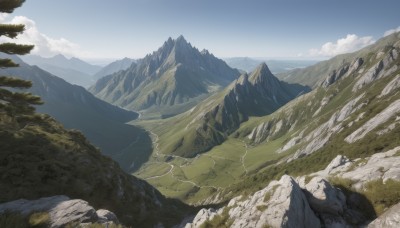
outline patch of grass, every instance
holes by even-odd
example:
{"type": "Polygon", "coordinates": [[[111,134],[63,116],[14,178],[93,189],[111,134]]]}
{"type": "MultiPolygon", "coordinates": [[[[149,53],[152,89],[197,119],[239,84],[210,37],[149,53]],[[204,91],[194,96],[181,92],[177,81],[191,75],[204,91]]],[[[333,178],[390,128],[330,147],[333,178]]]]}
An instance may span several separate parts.
{"type": "Polygon", "coordinates": [[[229,213],[230,207],[225,207],[221,215],[215,215],[213,218],[213,219],[205,221],[203,224],[201,224],[200,228],[228,228],[232,225],[233,221],[229,218],[229,213]]]}
{"type": "Polygon", "coordinates": [[[279,187],[279,185],[276,185],[272,187],[272,189],[267,192],[264,197],[263,202],[267,202],[269,201],[271,197],[274,193],[277,187],[279,187]]]}
{"type": "Polygon", "coordinates": [[[258,208],[256,209],[262,212],[266,210],[267,209],[267,205],[259,205],[255,208],[258,208]]]}
{"type": "Polygon", "coordinates": [[[387,180],[384,184],[382,179],[369,182],[365,185],[365,191],[362,192],[371,202],[378,216],[380,215],[392,206],[400,202],[400,181],[395,181],[391,179],[387,180]]]}
{"type": "Polygon", "coordinates": [[[46,227],[49,225],[47,225],[50,220],[50,217],[48,213],[46,212],[36,212],[38,213],[34,213],[29,216],[29,225],[35,227],[46,227]]]}

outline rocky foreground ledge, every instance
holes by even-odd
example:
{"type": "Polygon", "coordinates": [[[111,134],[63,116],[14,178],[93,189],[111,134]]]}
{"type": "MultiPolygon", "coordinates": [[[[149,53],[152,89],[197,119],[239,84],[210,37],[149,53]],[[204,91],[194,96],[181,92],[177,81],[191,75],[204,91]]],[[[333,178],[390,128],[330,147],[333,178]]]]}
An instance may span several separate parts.
{"type": "MultiPolygon", "coordinates": [[[[36,220],[42,220],[42,224],[47,227],[55,228],[64,227],[68,225],[72,227],[88,227],[93,224],[100,224],[104,227],[110,227],[119,224],[119,222],[115,214],[107,210],[101,209],[97,211],[85,201],[78,199],[70,199],[69,197],[62,195],[57,196],[47,197],[34,200],[29,200],[21,199],[5,203],[0,205],[0,214],[8,213],[9,214],[19,215],[23,218],[28,217],[32,220],[32,215],[36,214],[39,218],[36,220]]],[[[12,226],[15,224],[8,224],[7,226],[12,226]]],[[[30,224],[33,225],[40,225],[38,224],[30,224]]]]}
{"type": "Polygon", "coordinates": [[[391,181],[398,184],[400,180],[400,146],[389,151],[376,154],[366,159],[357,159],[353,161],[341,155],[337,156],[325,169],[318,172],[296,178],[286,175],[282,176],[279,181],[273,181],[265,188],[248,197],[240,196],[232,199],[227,206],[219,209],[203,209],[189,222],[184,222],[180,225],[185,228],[206,227],[212,227],[223,224],[232,227],[294,227],[336,227],[400,227],[400,199],[397,199],[397,203],[389,209],[383,208],[384,213],[372,221],[371,217],[376,217],[374,208],[362,193],[373,180],[384,185],[391,181]],[[351,188],[339,188],[334,186],[345,185],[351,182],[351,188]]]}

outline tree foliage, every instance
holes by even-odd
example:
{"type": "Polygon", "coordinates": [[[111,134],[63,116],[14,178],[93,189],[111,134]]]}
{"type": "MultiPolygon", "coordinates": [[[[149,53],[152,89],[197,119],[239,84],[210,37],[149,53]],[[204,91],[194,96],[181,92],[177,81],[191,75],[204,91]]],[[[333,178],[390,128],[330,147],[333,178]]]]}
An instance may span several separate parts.
{"type": "MultiPolygon", "coordinates": [[[[15,89],[26,89],[32,86],[31,82],[13,77],[0,75],[0,113],[5,113],[10,116],[15,118],[20,116],[33,114],[35,109],[32,105],[38,105],[43,103],[39,97],[25,92],[14,92],[15,89]]],[[[11,55],[14,54],[22,55],[27,54],[33,49],[34,45],[26,45],[7,42],[7,43],[0,43],[0,52],[11,55]]],[[[17,24],[0,24],[0,37],[4,36],[12,39],[15,38],[24,31],[25,26],[17,24]]],[[[0,0],[0,13],[11,13],[16,8],[22,5],[25,0],[0,0]]],[[[15,63],[10,58],[0,58],[0,68],[18,67],[19,65],[15,63]]]]}

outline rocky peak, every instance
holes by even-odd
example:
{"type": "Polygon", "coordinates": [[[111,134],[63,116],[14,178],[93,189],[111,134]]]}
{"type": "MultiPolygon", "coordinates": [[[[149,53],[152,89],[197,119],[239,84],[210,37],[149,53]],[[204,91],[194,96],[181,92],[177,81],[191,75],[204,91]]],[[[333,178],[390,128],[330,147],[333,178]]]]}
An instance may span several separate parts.
{"type": "Polygon", "coordinates": [[[253,71],[250,77],[250,81],[254,84],[261,83],[268,81],[271,78],[275,78],[269,69],[265,62],[263,62],[253,71]]]}

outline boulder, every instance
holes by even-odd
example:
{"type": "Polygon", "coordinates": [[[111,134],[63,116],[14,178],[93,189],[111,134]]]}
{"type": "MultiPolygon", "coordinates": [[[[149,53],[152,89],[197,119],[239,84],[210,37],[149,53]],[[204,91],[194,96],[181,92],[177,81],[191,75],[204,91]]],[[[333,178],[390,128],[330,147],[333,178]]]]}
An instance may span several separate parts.
{"type": "Polygon", "coordinates": [[[368,228],[379,228],[383,227],[388,228],[396,228],[400,227],[400,203],[393,206],[387,211],[383,214],[377,218],[368,225],[368,228]]]}
{"type": "Polygon", "coordinates": [[[118,220],[114,213],[106,210],[99,210],[97,211],[84,200],[76,199],[71,200],[68,196],[60,195],[58,196],[46,197],[35,200],[31,200],[21,199],[1,204],[0,205],[0,214],[6,212],[18,213],[24,216],[27,216],[33,213],[40,212],[45,212],[49,214],[49,219],[48,226],[53,228],[64,227],[69,224],[89,224],[96,223],[109,224],[114,223],[118,224],[118,220]]]}
{"type": "Polygon", "coordinates": [[[326,213],[335,215],[339,215],[343,213],[344,208],[346,205],[346,200],[345,196],[340,189],[334,187],[326,180],[321,177],[315,177],[304,187],[307,191],[306,195],[311,208],[321,214],[326,213]]]}
{"type": "Polygon", "coordinates": [[[117,217],[113,212],[103,209],[100,209],[96,211],[97,216],[100,223],[112,222],[118,224],[119,222],[118,218],[117,217]]]}

